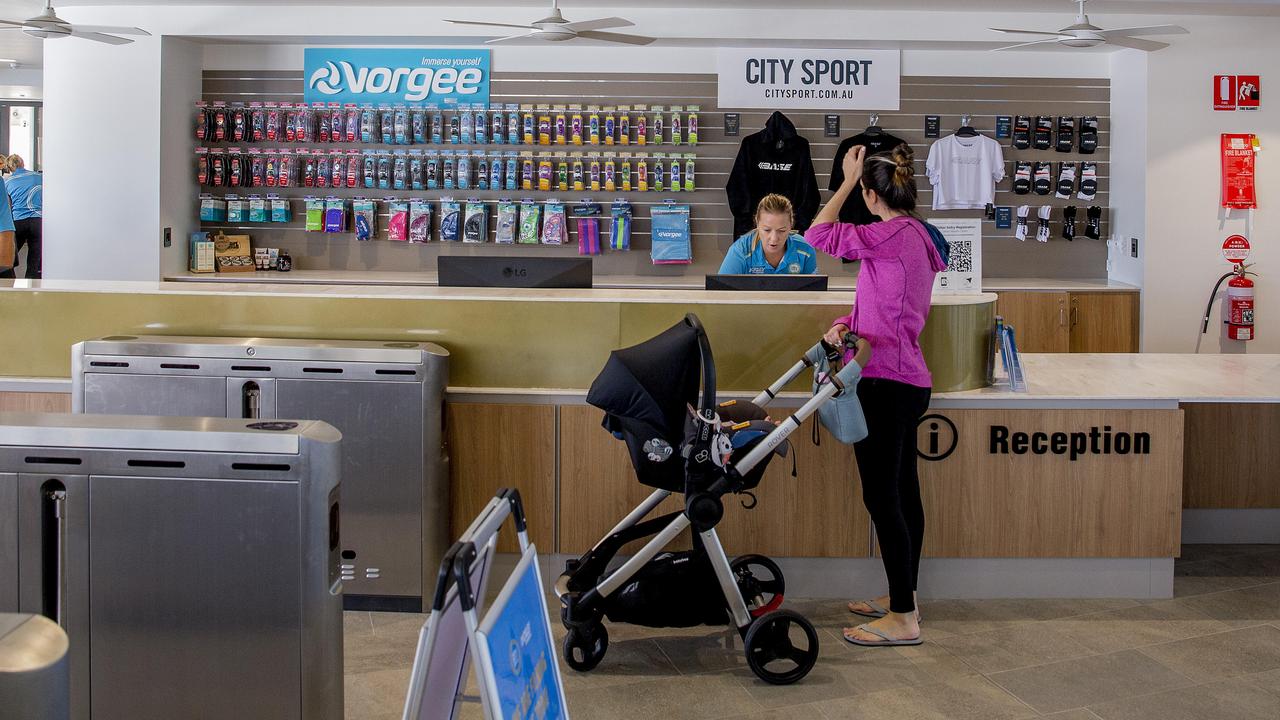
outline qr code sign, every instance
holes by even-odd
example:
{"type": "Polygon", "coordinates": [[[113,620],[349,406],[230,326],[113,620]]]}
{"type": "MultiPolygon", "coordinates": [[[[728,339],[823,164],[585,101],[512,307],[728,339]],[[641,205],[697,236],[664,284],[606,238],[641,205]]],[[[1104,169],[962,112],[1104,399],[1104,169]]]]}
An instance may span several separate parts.
{"type": "Polygon", "coordinates": [[[973,242],[966,240],[961,241],[948,241],[950,255],[947,270],[951,272],[973,272],[973,242]]]}

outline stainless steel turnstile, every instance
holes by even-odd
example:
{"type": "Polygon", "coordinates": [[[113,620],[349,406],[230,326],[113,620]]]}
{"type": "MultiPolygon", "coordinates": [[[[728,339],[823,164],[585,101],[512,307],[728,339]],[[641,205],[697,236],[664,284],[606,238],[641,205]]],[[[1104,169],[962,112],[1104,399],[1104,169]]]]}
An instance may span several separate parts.
{"type": "Polygon", "coordinates": [[[69,679],[67,659],[68,636],[55,622],[38,615],[0,612],[0,715],[7,720],[69,720],[69,679]]]}
{"type": "Polygon", "coordinates": [[[339,509],[340,433],[326,423],[50,414],[0,414],[0,591],[0,611],[39,614],[56,621],[69,634],[70,709],[75,720],[170,720],[174,718],[340,720],[343,713],[343,676],[339,509]]]}
{"type": "Polygon", "coordinates": [[[266,418],[287,417],[324,420],[343,432],[343,574],[347,608],[421,611],[421,599],[434,585],[434,573],[448,545],[448,471],[443,432],[444,396],[448,370],[448,352],[428,343],[145,336],[113,336],[76,344],[72,357],[73,411],[95,413],[266,418]]]}

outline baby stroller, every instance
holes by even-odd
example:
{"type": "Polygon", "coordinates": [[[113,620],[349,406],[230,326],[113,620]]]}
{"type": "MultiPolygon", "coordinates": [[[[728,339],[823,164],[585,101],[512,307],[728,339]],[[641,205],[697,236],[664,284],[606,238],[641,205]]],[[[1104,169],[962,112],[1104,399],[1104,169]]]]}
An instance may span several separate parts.
{"type": "Polygon", "coordinates": [[[798,682],[812,669],[818,654],[818,635],[810,622],[797,612],[781,609],[786,585],[779,567],[765,556],[749,555],[728,561],[715,529],[723,514],[723,497],[730,493],[747,493],[758,485],[772,455],[787,453],[787,439],[816,409],[856,381],[871,352],[865,341],[848,336],[845,343],[858,349],[856,361],[835,376],[794,414],[775,425],[762,409],[786,384],[812,366],[815,349],[835,358],[840,350],[822,343],[752,401],[717,405],[715,367],[708,339],[696,315],[688,314],[683,321],[644,343],[614,352],[588,392],[587,402],[605,411],[604,427],[626,443],[639,482],[657,489],[581,558],[569,560],[556,585],[567,634],[562,644],[566,663],[577,671],[590,671],[602,661],[609,644],[603,619],[652,627],[684,627],[733,623],[742,637],[748,665],[761,680],[780,685],[798,682]],[[685,509],[649,520],[643,519],[673,493],[683,493],[685,509]],[[609,566],[624,544],[653,536],[637,554],[614,568],[609,566]],[[661,551],[687,528],[692,528],[693,550],[677,554],[661,551]]]}

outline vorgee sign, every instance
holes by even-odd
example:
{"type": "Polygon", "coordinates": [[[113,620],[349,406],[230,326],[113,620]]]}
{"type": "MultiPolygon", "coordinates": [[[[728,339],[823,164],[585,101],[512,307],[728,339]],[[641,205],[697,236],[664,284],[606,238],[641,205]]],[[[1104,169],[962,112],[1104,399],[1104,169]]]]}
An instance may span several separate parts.
{"type": "Polygon", "coordinates": [[[305,52],[305,102],[396,104],[401,103],[469,104],[476,103],[489,104],[490,54],[489,50],[307,48],[305,52]]]}
{"type": "Polygon", "coordinates": [[[849,49],[813,50],[721,49],[718,55],[718,105],[722,108],[752,108],[830,110],[898,110],[900,106],[900,53],[896,50],[867,50],[849,49]]]}

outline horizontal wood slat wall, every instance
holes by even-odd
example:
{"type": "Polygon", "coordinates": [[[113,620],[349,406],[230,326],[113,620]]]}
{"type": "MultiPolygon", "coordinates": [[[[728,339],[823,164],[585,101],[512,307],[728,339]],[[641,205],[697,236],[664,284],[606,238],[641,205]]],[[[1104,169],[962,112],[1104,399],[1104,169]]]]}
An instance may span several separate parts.
{"type": "MultiPolygon", "coordinates": [[[[1097,115],[1100,122],[1099,149],[1094,155],[1061,154],[1051,151],[1016,151],[1003,139],[1007,178],[997,186],[997,205],[1027,206],[1054,205],[1053,238],[1048,244],[1016,241],[1011,230],[997,230],[993,221],[984,221],[984,274],[989,277],[1105,278],[1106,243],[1082,238],[1085,205],[1108,206],[1110,165],[1109,79],[1068,79],[903,77],[901,111],[880,113],[880,127],[910,143],[916,155],[922,211],[928,216],[933,193],[923,171],[931,139],[924,138],[924,115],[941,115],[944,135],[959,127],[961,114],[971,114],[973,127],[993,137],[996,115],[1097,115]],[[1035,195],[1016,196],[1011,190],[1014,160],[1041,160],[1055,163],[1085,159],[1099,163],[1099,191],[1093,203],[1035,195]],[[1080,206],[1077,241],[1060,239],[1062,205],[1080,206]]],[[[699,146],[647,146],[648,152],[693,152],[697,153],[696,193],[595,193],[597,203],[626,195],[637,208],[631,253],[609,253],[596,259],[596,273],[661,276],[715,272],[732,240],[732,220],[723,190],[742,138],[761,129],[770,111],[717,108],[715,74],[612,74],[564,73],[546,76],[495,72],[491,86],[491,101],[509,103],[701,106],[699,146]],[[693,266],[652,266],[649,257],[649,207],[667,198],[692,205],[693,266]],[[722,117],[723,110],[740,112],[742,137],[724,137],[722,117]]],[[[355,246],[354,236],[304,233],[301,200],[306,194],[379,197],[386,196],[438,198],[448,193],[459,199],[533,196],[543,199],[554,195],[516,191],[419,191],[343,190],[294,188],[280,193],[295,198],[293,224],[206,225],[206,229],[231,228],[251,233],[259,244],[289,248],[299,269],[433,271],[438,254],[527,254],[576,255],[576,233],[565,248],[448,244],[409,245],[382,241],[355,246]]],[[[204,71],[203,97],[209,101],[302,101],[303,81],[301,70],[256,71],[204,71]]],[[[823,138],[823,112],[786,112],[809,142],[824,199],[839,138],[823,138]]],[[[840,112],[843,138],[859,133],[868,123],[868,112],[840,112]]],[[[857,268],[823,256],[819,272],[848,275],[857,268]]],[[[980,217],[981,211],[950,211],[937,216],[980,217]]],[[[525,146],[489,146],[493,149],[558,150],[525,146]]],[[[609,151],[638,152],[638,146],[613,146],[609,151]]],[[[584,193],[560,193],[561,200],[578,200],[584,193]]],[[[340,144],[333,147],[384,147],[340,144]]],[[[1109,231],[1104,211],[1103,236],[1109,231]]]]}

